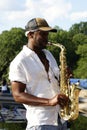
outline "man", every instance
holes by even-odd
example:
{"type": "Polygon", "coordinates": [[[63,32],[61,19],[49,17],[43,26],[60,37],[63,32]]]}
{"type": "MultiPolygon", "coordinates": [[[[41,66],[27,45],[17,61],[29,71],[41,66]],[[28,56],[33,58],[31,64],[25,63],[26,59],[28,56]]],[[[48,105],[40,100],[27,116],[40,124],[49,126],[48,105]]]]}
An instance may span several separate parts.
{"type": "Polygon", "coordinates": [[[26,108],[27,127],[26,130],[58,130],[62,130],[62,128],[60,129],[60,126],[57,121],[59,109],[59,105],[62,107],[66,105],[68,101],[68,99],[65,95],[61,94],[59,94],[59,69],[55,60],[51,53],[47,50],[45,49],[47,44],[48,44],[48,36],[49,32],[56,32],[57,30],[50,27],[45,19],[41,18],[35,18],[31,20],[30,20],[25,27],[26,31],[25,34],[28,38],[28,42],[26,46],[25,44],[22,50],[11,63],[10,67],[9,78],[11,80],[12,90],[13,96],[16,101],[24,104],[26,108]]]}

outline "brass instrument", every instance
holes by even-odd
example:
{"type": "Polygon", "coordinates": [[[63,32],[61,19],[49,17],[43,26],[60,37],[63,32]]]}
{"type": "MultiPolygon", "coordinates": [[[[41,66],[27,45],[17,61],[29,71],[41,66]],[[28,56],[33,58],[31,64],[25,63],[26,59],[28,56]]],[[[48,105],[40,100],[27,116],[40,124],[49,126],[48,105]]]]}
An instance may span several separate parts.
{"type": "Polygon", "coordinates": [[[69,97],[69,102],[64,108],[60,108],[60,117],[65,120],[74,120],[78,117],[79,113],[79,96],[80,88],[75,84],[70,84],[69,81],[70,83],[69,78],[67,72],[67,67],[66,58],[65,53],[66,55],[66,50],[64,46],[62,44],[56,43],[58,44],[52,43],[48,43],[51,44],[60,48],[61,49],[60,54],[60,93],[62,93],[69,97]]]}

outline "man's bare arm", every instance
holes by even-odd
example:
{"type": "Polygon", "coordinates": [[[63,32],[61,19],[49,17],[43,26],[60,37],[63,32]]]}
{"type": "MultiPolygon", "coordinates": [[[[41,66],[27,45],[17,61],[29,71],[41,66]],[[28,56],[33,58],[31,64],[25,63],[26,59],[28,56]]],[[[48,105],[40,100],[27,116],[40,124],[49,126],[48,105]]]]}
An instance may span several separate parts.
{"type": "Polygon", "coordinates": [[[16,101],[20,103],[24,103],[25,104],[35,106],[54,106],[58,104],[59,103],[60,105],[62,105],[60,104],[65,105],[67,101],[65,96],[63,95],[59,96],[61,95],[58,95],[58,94],[53,97],[54,98],[49,99],[45,98],[37,97],[26,92],[25,91],[26,85],[20,82],[14,81],[16,82],[13,82],[11,83],[13,96],[15,100],[16,101]],[[61,101],[62,103],[58,102],[60,101],[59,98],[62,97],[62,99],[64,99],[64,102],[63,100],[61,101]]]}

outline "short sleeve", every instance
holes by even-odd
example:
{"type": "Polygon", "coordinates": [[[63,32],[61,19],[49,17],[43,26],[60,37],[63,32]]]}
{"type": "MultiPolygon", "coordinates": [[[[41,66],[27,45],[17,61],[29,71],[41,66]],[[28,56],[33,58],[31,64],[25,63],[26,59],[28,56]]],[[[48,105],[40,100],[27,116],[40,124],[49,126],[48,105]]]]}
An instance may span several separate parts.
{"type": "Polygon", "coordinates": [[[9,78],[11,82],[14,81],[18,81],[23,83],[26,84],[26,78],[23,66],[21,63],[16,63],[16,65],[13,61],[10,65],[9,70],[9,78]]]}

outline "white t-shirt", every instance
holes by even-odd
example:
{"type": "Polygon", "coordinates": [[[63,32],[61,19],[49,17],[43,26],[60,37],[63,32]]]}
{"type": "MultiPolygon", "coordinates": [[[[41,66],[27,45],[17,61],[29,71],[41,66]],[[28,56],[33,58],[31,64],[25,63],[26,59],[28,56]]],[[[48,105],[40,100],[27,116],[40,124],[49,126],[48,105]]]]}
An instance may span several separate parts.
{"type": "MultiPolygon", "coordinates": [[[[25,84],[26,84],[26,92],[30,94],[34,95],[38,97],[49,98],[49,99],[58,94],[59,90],[58,77],[59,79],[59,69],[55,60],[51,53],[47,50],[45,49],[43,50],[49,62],[49,71],[47,75],[47,73],[44,67],[44,66],[35,52],[30,49],[26,46],[24,46],[23,49],[16,57],[11,63],[10,65],[9,78],[12,81],[19,81],[25,84]],[[49,82],[48,77],[48,75],[50,80],[49,82]]],[[[26,117],[28,121],[27,128],[37,125],[57,125],[58,109],[59,109],[57,104],[57,106],[40,106],[42,107],[35,106],[25,105],[27,111],[26,112],[26,117]]]]}

